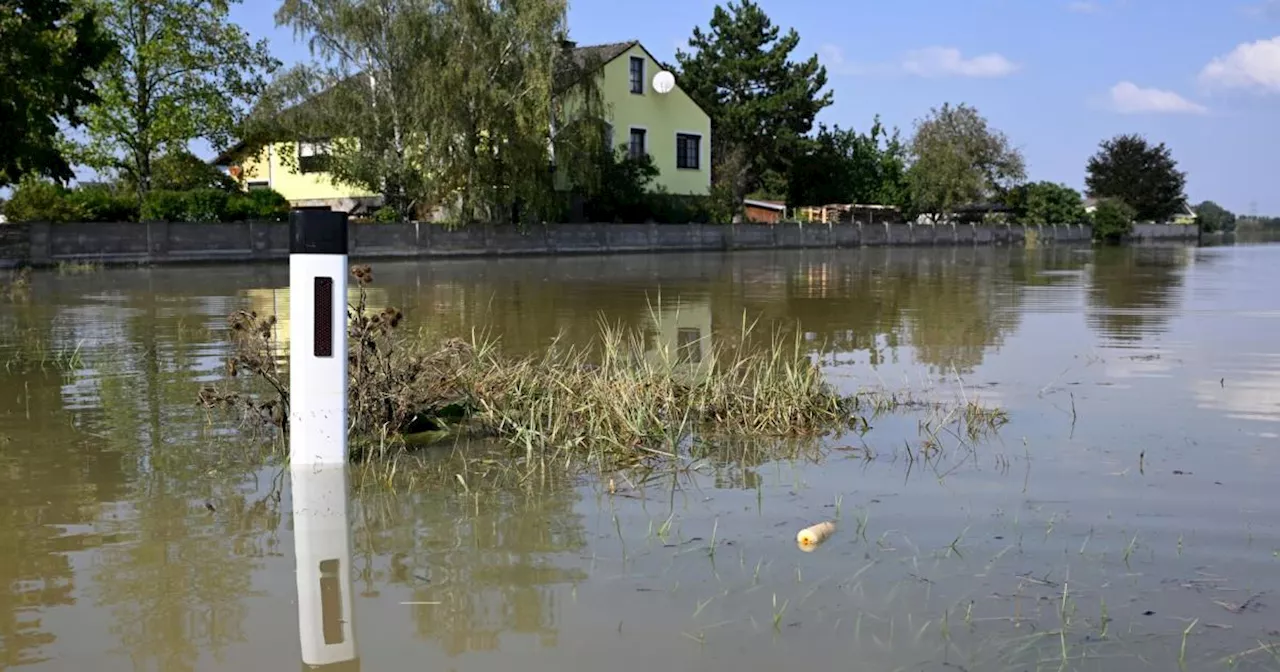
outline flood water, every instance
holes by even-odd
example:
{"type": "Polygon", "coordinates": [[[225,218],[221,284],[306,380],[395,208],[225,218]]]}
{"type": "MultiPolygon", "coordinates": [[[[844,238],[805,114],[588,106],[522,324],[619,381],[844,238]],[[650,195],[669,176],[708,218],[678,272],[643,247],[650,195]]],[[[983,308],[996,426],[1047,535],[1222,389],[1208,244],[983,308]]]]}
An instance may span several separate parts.
{"type": "MultiPolygon", "coordinates": [[[[521,486],[486,485],[481,476],[422,478],[417,489],[355,488],[350,503],[353,639],[363,670],[989,670],[1280,669],[1280,297],[1280,244],[1200,248],[895,249],[374,263],[373,303],[403,307],[408,324],[432,338],[489,329],[512,351],[535,352],[558,336],[585,342],[601,317],[642,328],[655,312],[672,316],[674,328],[654,329],[653,339],[684,339],[737,331],[745,315],[804,334],[839,386],[902,390],[947,400],[975,398],[1008,410],[1011,422],[994,438],[975,444],[944,431],[939,461],[911,464],[903,447],[920,444],[918,416],[873,418],[872,429],[775,462],[715,460],[637,491],[621,473],[613,496],[595,479],[551,479],[521,486]],[[796,531],[822,520],[837,520],[838,532],[813,553],[796,549],[796,531]]],[[[197,389],[224,374],[227,313],[245,306],[287,319],[286,265],[36,272],[27,295],[0,305],[0,670],[298,670],[301,636],[289,478],[195,404],[197,389]]]]}

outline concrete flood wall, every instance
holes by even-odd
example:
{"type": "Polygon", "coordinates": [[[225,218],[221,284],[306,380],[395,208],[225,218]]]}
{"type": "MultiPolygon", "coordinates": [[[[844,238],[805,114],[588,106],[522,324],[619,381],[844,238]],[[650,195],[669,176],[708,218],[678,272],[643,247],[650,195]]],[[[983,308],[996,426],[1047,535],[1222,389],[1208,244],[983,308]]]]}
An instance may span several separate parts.
{"type": "MultiPolygon", "coordinates": [[[[557,224],[520,230],[513,227],[477,226],[451,230],[429,223],[354,224],[350,231],[350,254],[358,258],[422,257],[433,258],[522,255],[622,253],[930,245],[1011,245],[1082,244],[1091,240],[1091,228],[1079,225],[1031,226],[1010,225],[818,224],[753,224],[731,225],[693,224],[557,224]]],[[[45,266],[64,262],[87,261],[111,264],[278,260],[288,258],[288,223],[266,222],[224,223],[154,223],[37,223],[0,226],[0,264],[9,267],[22,265],[45,266]]],[[[1170,225],[1138,225],[1134,238],[1140,241],[1195,241],[1199,237],[1194,227],[1170,225]]]]}

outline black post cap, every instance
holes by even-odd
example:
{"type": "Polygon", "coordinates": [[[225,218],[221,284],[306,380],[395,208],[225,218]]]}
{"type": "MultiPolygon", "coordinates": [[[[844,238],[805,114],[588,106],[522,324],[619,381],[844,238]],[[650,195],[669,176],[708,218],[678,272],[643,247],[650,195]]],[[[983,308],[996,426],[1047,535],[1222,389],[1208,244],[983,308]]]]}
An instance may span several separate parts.
{"type": "Polygon", "coordinates": [[[290,212],[290,254],[348,254],[348,213],[341,211],[333,211],[327,208],[296,208],[290,212]]]}

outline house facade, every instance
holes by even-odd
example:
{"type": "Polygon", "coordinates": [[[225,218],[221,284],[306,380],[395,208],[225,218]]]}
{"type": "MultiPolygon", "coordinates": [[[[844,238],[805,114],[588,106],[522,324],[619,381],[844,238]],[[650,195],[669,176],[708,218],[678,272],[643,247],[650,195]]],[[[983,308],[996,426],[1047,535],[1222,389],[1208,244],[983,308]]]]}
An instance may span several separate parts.
{"type": "MultiPolygon", "coordinates": [[[[647,154],[659,172],[649,188],[673,194],[707,195],[711,184],[710,155],[711,125],[709,116],[680,87],[678,81],[637,41],[571,48],[571,56],[596,64],[595,76],[604,104],[610,144],[615,147],[622,145],[633,155],[647,154]]],[[[280,193],[294,206],[326,206],[350,212],[368,211],[380,206],[380,195],[334,182],[323,167],[322,145],[291,141],[275,143],[253,152],[238,144],[214,159],[247,189],[270,188],[280,193]]]]}
{"type": "Polygon", "coordinates": [[[680,88],[679,84],[638,41],[581,48],[597,51],[597,61],[602,63],[598,81],[611,130],[611,146],[625,144],[631,155],[648,154],[659,172],[651,187],[665,189],[668,193],[704,195],[709,194],[711,182],[710,160],[711,118],[680,88]],[[671,88],[665,92],[656,85],[668,78],[671,88]]]}

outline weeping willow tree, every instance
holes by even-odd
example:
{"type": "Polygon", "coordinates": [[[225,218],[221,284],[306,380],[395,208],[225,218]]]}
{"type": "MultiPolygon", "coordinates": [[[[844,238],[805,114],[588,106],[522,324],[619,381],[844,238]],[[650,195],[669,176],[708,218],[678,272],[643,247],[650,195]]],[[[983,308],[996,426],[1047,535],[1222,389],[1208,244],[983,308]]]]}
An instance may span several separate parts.
{"type": "MultiPolygon", "coordinates": [[[[603,148],[603,104],[593,72],[600,64],[567,44],[566,0],[285,0],[275,19],[308,42],[315,62],[298,66],[276,79],[246,129],[246,144],[317,142],[330,180],[383,195],[385,205],[405,216],[420,216],[443,208],[451,219],[464,223],[507,218],[517,206],[526,216],[550,212],[556,202],[553,173],[559,173],[561,185],[593,189],[591,167],[603,148]]],[[[299,151],[284,151],[287,160],[298,161],[299,151]]]]}

